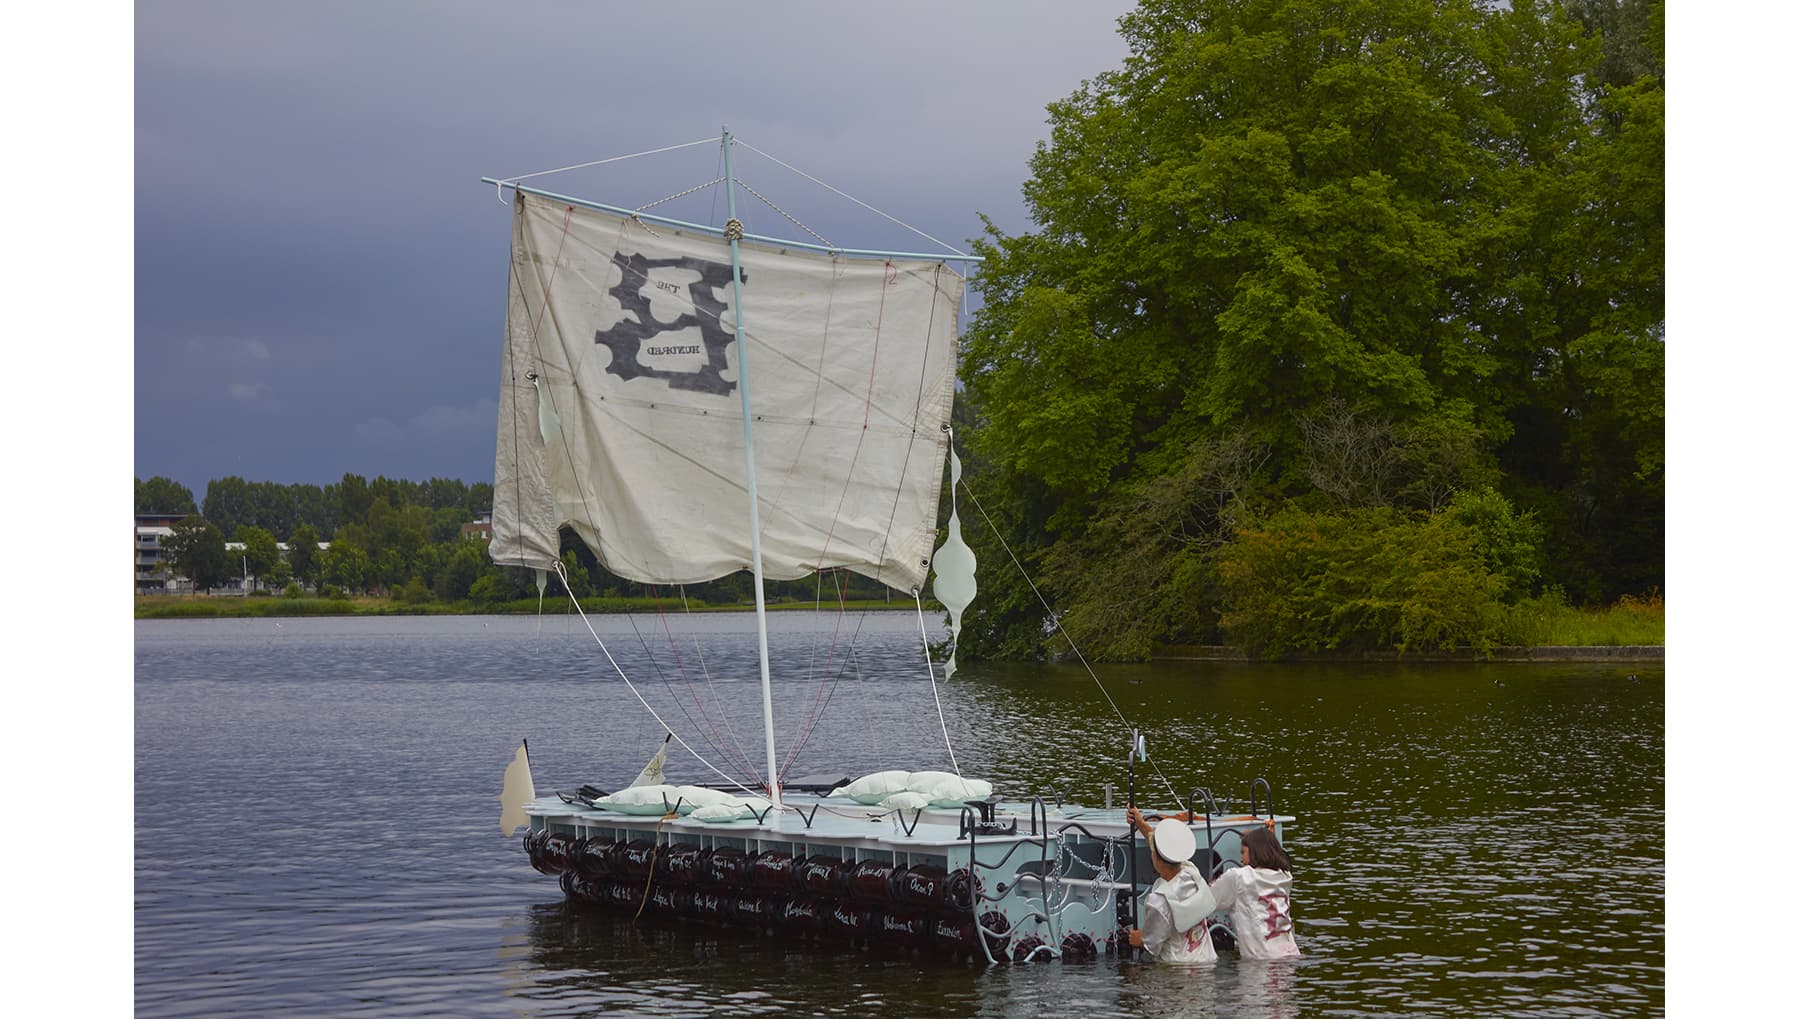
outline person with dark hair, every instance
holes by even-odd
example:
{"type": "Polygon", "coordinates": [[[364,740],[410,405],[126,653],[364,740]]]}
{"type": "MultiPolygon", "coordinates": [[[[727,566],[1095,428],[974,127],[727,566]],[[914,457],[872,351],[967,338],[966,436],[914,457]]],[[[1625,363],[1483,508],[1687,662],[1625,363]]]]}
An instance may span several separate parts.
{"type": "Polygon", "coordinates": [[[1128,821],[1141,832],[1150,844],[1152,861],[1159,877],[1143,897],[1141,915],[1142,928],[1129,931],[1130,945],[1143,948],[1158,962],[1181,963],[1210,963],[1216,960],[1207,918],[1218,909],[1214,896],[1192,860],[1197,848],[1194,834],[1184,823],[1172,818],[1161,819],[1153,829],[1134,806],[1128,812],[1128,821]]]}
{"type": "Polygon", "coordinates": [[[1293,877],[1291,860],[1270,827],[1259,826],[1241,833],[1241,867],[1228,869],[1210,885],[1220,909],[1226,913],[1242,958],[1275,959],[1300,955],[1293,933],[1290,904],[1293,877]]]}

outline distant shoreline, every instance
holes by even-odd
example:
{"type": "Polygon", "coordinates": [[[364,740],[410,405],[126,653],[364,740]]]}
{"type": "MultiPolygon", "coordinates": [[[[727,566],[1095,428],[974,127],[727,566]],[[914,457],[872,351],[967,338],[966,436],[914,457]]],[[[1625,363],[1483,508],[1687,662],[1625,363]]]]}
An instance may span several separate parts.
{"type": "MultiPolygon", "coordinates": [[[[541,604],[535,598],[514,600],[493,604],[450,602],[403,603],[391,598],[368,596],[345,598],[288,598],[277,596],[243,596],[234,594],[210,596],[134,596],[134,619],[238,619],[373,616],[494,616],[559,615],[572,609],[567,597],[546,597],[541,604]]],[[[706,604],[693,599],[633,597],[625,598],[591,597],[579,600],[585,613],[680,612],[750,612],[755,608],[753,603],[706,604]]],[[[843,609],[856,612],[915,610],[901,599],[888,600],[854,600],[843,603],[843,609]]],[[[770,611],[837,610],[838,602],[770,601],[765,606],[770,611]]],[[[924,609],[942,613],[942,606],[927,598],[924,609]]]]}

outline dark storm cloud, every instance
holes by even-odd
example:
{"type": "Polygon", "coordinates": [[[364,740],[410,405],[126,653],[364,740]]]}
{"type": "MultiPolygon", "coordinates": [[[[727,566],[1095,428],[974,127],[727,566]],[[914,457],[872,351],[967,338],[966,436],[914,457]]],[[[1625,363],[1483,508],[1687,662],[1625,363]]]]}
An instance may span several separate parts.
{"type": "MultiPolygon", "coordinates": [[[[727,123],[738,137],[959,248],[980,231],[979,212],[1016,231],[1027,226],[1019,192],[1034,143],[1044,135],[1044,107],[1125,56],[1113,25],[1127,3],[863,4],[259,4],[163,2],[138,6],[135,47],[136,474],[174,476],[203,496],[207,480],[234,473],[254,480],[327,482],[346,472],[490,479],[509,220],[479,176],[509,176],[714,136],[727,123]]],[[[740,148],[736,175],[836,243],[933,251],[933,246],[740,148]]],[[[718,176],[714,145],[535,181],[552,189],[636,206],[718,176]]],[[[760,232],[794,235],[798,229],[745,196],[739,212],[760,232]]],[[[711,192],[658,210],[719,219],[711,192]]]]}

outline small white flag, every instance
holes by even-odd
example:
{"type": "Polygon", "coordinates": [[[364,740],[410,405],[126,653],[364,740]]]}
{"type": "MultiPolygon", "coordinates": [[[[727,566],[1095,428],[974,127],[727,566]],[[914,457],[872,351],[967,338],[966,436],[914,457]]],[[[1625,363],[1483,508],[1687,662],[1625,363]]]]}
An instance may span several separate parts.
{"type": "Polygon", "coordinates": [[[665,741],[630,786],[634,787],[658,785],[663,785],[665,781],[663,771],[669,743],[672,738],[672,732],[665,737],[665,741]]]}
{"type": "Polygon", "coordinates": [[[523,741],[505,772],[502,791],[499,796],[502,808],[500,827],[503,835],[510,836],[521,826],[530,824],[525,807],[537,798],[531,775],[527,747],[523,741]]]}

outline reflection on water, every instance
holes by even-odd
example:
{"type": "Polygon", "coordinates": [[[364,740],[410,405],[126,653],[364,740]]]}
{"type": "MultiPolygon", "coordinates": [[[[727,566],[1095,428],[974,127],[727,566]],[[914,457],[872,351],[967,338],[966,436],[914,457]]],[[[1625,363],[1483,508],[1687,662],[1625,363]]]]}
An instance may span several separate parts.
{"type": "MultiPolygon", "coordinates": [[[[1181,662],[1101,669],[1113,699],[1149,736],[1153,770],[1139,778],[1143,799],[1160,806],[1195,784],[1243,797],[1259,775],[1274,783],[1278,808],[1301,818],[1286,840],[1296,863],[1295,922],[1305,957],[1273,966],[1225,957],[1203,971],[1101,962],[994,968],[875,956],[675,922],[645,922],[572,908],[496,826],[499,778],[520,737],[529,737],[539,791],[626,782],[663,736],[576,621],[553,617],[138,622],[136,654],[136,1009],[140,1015],[556,1015],[613,1012],[983,1015],[1654,1014],[1663,1011],[1663,675],[1660,667],[1477,665],[1280,666],[1181,662]]],[[[798,773],[949,767],[912,614],[774,618],[778,757],[798,773]],[[810,740],[793,739],[817,715],[810,740]]],[[[1017,795],[1069,787],[1083,801],[1123,792],[1124,730],[1080,666],[967,664],[940,692],[959,763],[1017,795]]],[[[707,758],[732,773],[763,766],[754,628],[739,615],[596,620],[641,694],[707,758]]],[[[704,782],[706,769],[672,754],[671,777],[704,782]]]]}

